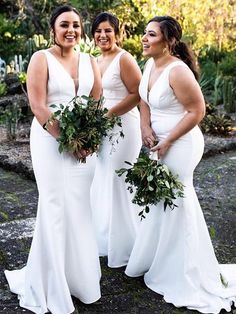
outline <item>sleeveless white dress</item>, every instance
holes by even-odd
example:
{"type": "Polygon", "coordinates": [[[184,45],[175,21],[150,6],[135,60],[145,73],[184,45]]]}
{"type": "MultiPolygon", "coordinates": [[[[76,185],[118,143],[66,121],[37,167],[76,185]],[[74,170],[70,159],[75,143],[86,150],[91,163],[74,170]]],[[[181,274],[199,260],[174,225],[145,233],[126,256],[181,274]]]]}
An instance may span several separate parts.
{"type": "MultiPolygon", "coordinates": [[[[58,144],[54,137],[44,130],[35,117],[32,122],[30,143],[33,166],[39,192],[39,200],[35,231],[26,267],[20,270],[10,271],[5,272],[11,291],[17,294],[20,300],[20,306],[41,314],[49,311],[54,314],[68,314],[74,311],[71,294],[85,303],[92,303],[100,298],[100,279],[101,275],[98,252],[95,236],[92,227],[92,221],[89,194],[95,167],[95,160],[93,156],[87,159],[86,163],[82,164],[68,154],[58,152],[58,144]]],[[[75,95],[75,87],[73,79],[56,58],[49,51],[44,50],[48,65],[49,76],[48,83],[48,104],[67,104],[75,95]]],[[[77,95],[89,95],[94,81],[93,71],[89,55],[81,53],[79,63],[79,87],[77,95]]]]}
{"type": "MultiPolygon", "coordinates": [[[[185,197],[175,201],[178,207],[173,210],[167,209],[163,211],[163,203],[150,207],[150,211],[142,221],[130,259],[125,272],[129,276],[134,277],[144,275],[144,280],[147,286],[154,291],[164,296],[165,301],[172,303],[177,307],[184,306],[203,313],[219,313],[222,308],[230,311],[232,303],[236,301],[236,265],[219,265],[215,256],[213,248],[204,217],[193,186],[193,171],[200,160],[203,152],[204,143],[202,133],[197,125],[189,132],[174,142],[162,160],[170,169],[173,173],[177,174],[185,186],[184,191],[185,197]],[[227,289],[222,285],[220,273],[228,284],[227,289]]],[[[169,83],[169,72],[176,66],[187,66],[181,61],[176,61],[167,66],[157,80],[148,94],[148,83],[153,60],[152,58],[148,62],[140,84],[140,96],[150,106],[152,127],[159,140],[166,138],[170,132],[185,114],[184,106],[178,102],[169,83]]]]}
{"type": "MultiPolygon", "coordinates": [[[[95,174],[91,190],[91,199],[93,219],[100,256],[108,256],[108,266],[113,267],[120,267],[127,264],[134,242],[136,234],[136,230],[139,220],[137,215],[138,211],[132,202],[132,198],[123,179],[116,174],[115,170],[119,169],[127,165],[123,161],[135,162],[141,148],[140,116],[137,107],[136,107],[121,116],[122,126],[124,134],[124,138],[120,138],[118,143],[115,147],[115,151],[111,152],[111,145],[108,139],[104,139],[103,143],[99,152],[96,164],[95,174]]],[[[102,81],[103,93],[105,100],[104,106],[109,109],[127,96],[128,92],[126,87],[120,77],[120,58],[125,51],[123,50],[116,55],[103,75],[102,81]]],[[[113,131],[117,132],[121,128],[115,127],[113,131]]]]}

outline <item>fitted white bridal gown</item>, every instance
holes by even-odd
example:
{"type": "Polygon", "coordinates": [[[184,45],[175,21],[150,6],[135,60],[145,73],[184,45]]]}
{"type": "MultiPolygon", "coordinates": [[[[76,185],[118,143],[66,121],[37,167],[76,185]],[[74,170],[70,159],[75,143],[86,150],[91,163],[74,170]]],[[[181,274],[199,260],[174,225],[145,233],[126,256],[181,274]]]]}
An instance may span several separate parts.
{"type": "MultiPolygon", "coordinates": [[[[127,189],[124,179],[116,174],[115,170],[126,167],[125,161],[135,162],[141,148],[140,116],[137,107],[136,107],[121,116],[122,126],[124,134],[124,138],[120,138],[118,143],[115,147],[115,151],[111,152],[111,144],[107,137],[103,142],[96,163],[95,174],[91,190],[91,201],[93,217],[99,251],[100,256],[108,256],[108,265],[111,267],[120,267],[127,264],[134,242],[136,234],[137,225],[139,221],[138,214],[138,210],[132,202],[132,197],[127,189]]],[[[118,103],[128,95],[128,91],[120,76],[120,58],[125,51],[123,50],[117,54],[108,67],[102,77],[103,96],[105,97],[105,103],[103,107],[110,108],[118,103]]],[[[115,127],[113,131],[119,131],[120,127],[115,127]]]]}
{"type": "MultiPolygon", "coordinates": [[[[130,259],[125,272],[129,276],[134,277],[144,275],[144,281],[149,288],[164,296],[164,299],[178,307],[184,306],[203,313],[219,313],[222,308],[230,311],[231,306],[236,300],[236,265],[219,265],[215,256],[213,248],[204,217],[193,186],[193,172],[202,157],[204,143],[202,133],[197,125],[189,132],[174,142],[162,160],[170,169],[173,173],[178,174],[185,187],[184,191],[185,197],[175,201],[178,207],[173,210],[167,209],[163,211],[163,203],[150,207],[150,211],[142,221],[130,259]],[[223,286],[221,280],[221,274],[229,286],[223,286]]],[[[185,113],[184,107],[178,101],[169,84],[169,73],[174,66],[187,66],[181,61],[176,61],[167,66],[157,80],[148,94],[148,82],[153,61],[151,58],[147,65],[140,84],[140,96],[150,106],[152,127],[159,139],[164,139],[176,124],[181,120],[185,113]]]]}
{"type": "MultiPolygon", "coordinates": [[[[39,314],[45,313],[49,311],[54,314],[68,314],[74,311],[71,294],[85,303],[92,303],[100,298],[100,287],[99,283],[101,274],[98,253],[95,236],[93,232],[89,193],[95,166],[95,160],[93,156],[88,158],[86,164],[81,164],[68,154],[58,152],[58,144],[54,137],[44,130],[34,117],[32,124],[30,141],[33,166],[39,193],[39,200],[35,231],[26,267],[20,270],[10,271],[5,272],[11,291],[18,294],[21,306],[39,314]]],[[[61,103],[66,104],[75,96],[75,88],[74,81],[56,58],[49,51],[44,50],[48,65],[49,76],[48,85],[48,105],[61,103]]],[[[79,64],[79,87],[77,95],[89,95],[93,85],[94,77],[89,55],[81,53],[79,64]]]]}

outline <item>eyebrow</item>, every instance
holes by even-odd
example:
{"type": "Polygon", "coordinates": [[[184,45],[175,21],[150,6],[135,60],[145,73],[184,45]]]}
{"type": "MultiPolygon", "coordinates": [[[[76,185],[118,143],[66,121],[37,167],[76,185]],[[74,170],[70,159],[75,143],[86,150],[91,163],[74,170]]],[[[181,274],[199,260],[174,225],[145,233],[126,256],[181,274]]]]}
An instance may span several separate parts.
{"type": "MultiPolygon", "coordinates": [[[[106,30],[113,30],[113,28],[111,27],[107,27],[109,28],[103,28],[106,30]]],[[[97,27],[96,30],[101,30],[102,28],[97,27]]]]}
{"type": "MultiPolygon", "coordinates": [[[[71,22],[66,20],[64,21],[60,21],[60,23],[69,23],[71,22]]],[[[80,23],[80,21],[78,20],[74,21],[72,22],[74,23],[80,23]]]]}
{"type": "Polygon", "coordinates": [[[153,33],[157,34],[157,32],[153,30],[147,30],[149,31],[145,30],[146,33],[153,33]]]}

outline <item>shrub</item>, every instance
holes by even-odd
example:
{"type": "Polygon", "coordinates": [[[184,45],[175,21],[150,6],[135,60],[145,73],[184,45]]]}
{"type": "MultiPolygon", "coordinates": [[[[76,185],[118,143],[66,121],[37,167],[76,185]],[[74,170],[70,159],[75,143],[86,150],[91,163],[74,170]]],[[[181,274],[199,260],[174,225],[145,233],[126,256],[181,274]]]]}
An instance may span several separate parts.
{"type": "Polygon", "coordinates": [[[228,76],[230,77],[224,77],[223,86],[223,99],[224,107],[227,113],[231,113],[236,112],[236,78],[234,77],[228,76]]]}
{"type": "Polygon", "coordinates": [[[203,120],[202,121],[201,120],[200,127],[203,132],[204,133],[221,136],[226,136],[231,134],[233,126],[233,122],[232,122],[231,118],[223,114],[219,114],[213,113],[205,116],[203,120]]]}
{"type": "Polygon", "coordinates": [[[236,76],[236,52],[234,51],[232,51],[228,53],[225,58],[223,58],[221,62],[220,61],[218,68],[219,66],[219,71],[221,72],[223,76],[236,76]]]}
{"type": "Polygon", "coordinates": [[[205,79],[203,80],[208,80],[208,85],[209,89],[213,90],[214,88],[214,82],[217,76],[217,64],[210,60],[208,60],[208,62],[201,64],[200,63],[201,74],[200,78],[202,77],[205,79]]]}
{"type": "Polygon", "coordinates": [[[141,59],[142,57],[142,53],[141,36],[139,35],[133,35],[135,36],[130,37],[123,42],[122,47],[129,52],[137,59],[141,59]]]}
{"type": "Polygon", "coordinates": [[[21,117],[21,108],[16,104],[12,105],[14,106],[7,106],[3,111],[3,108],[0,112],[0,123],[4,125],[6,125],[5,126],[7,130],[7,136],[9,140],[15,140],[16,138],[16,134],[18,126],[19,121],[21,117]]]}
{"type": "Polygon", "coordinates": [[[0,82],[0,96],[2,96],[6,95],[7,91],[7,86],[5,82],[0,82]]]}
{"type": "Polygon", "coordinates": [[[44,38],[45,37],[41,34],[34,34],[33,37],[28,39],[25,44],[25,54],[23,55],[26,55],[23,61],[23,66],[25,71],[27,70],[28,64],[33,53],[39,50],[48,48],[49,46],[50,48],[50,41],[44,38]]]}
{"type": "Polygon", "coordinates": [[[26,36],[22,34],[20,34],[18,29],[19,23],[15,21],[6,19],[4,15],[0,13],[0,56],[7,62],[5,63],[9,63],[11,59],[14,59],[14,55],[17,54],[23,54],[25,50],[25,46],[26,36]]]}
{"type": "Polygon", "coordinates": [[[81,53],[82,52],[88,53],[93,56],[96,57],[98,57],[101,53],[100,49],[95,45],[94,40],[90,40],[87,34],[85,39],[81,39],[79,45],[81,53]]]}
{"type": "Polygon", "coordinates": [[[202,48],[199,54],[199,60],[200,64],[205,64],[209,62],[209,61],[214,63],[216,64],[220,62],[226,56],[228,52],[225,50],[219,50],[219,48],[212,46],[206,46],[202,48]]]}

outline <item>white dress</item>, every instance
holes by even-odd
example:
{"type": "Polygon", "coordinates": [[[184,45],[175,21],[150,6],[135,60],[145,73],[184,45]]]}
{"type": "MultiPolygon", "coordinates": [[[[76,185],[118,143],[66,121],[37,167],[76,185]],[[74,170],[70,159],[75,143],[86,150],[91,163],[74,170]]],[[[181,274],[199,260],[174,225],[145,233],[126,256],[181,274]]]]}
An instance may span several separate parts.
{"type": "MultiPolygon", "coordinates": [[[[219,265],[216,258],[206,224],[193,185],[193,171],[200,160],[203,152],[204,143],[202,133],[197,125],[189,132],[174,142],[162,160],[170,169],[173,173],[178,174],[185,187],[184,191],[185,197],[176,201],[178,207],[173,210],[167,209],[163,211],[163,203],[150,207],[150,211],[142,221],[130,259],[125,272],[129,276],[134,277],[144,275],[144,280],[147,286],[154,291],[164,296],[165,301],[172,303],[177,307],[184,306],[203,313],[219,313],[223,308],[230,312],[231,304],[236,301],[236,265],[219,265]],[[227,289],[222,285],[220,275],[221,273],[228,284],[227,289]]],[[[157,80],[148,95],[148,82],[153,59],[149,60],[140,85],[140,94],[142,99],[149,104],[151,113],[151,124],[159,140],[166,138],[174,126],[181,120],[185,113],[184,107],[178,101],[169,85],[169,73],[174,66],[187,66],[181,61],[176,61],[167,66],[157,80]]]]}
{"type": "MultiPolygon", "coordinates": [[[[107,137],[104,141],[99,152],[96,164],[95,174],[91,190],[91,201],[93,218],[99,250],[100,256],[108,256],[108,265],[111,267],[120,267],[127,264],[135,239],[137,224],[139,221],[137,214],[137,210],[132,202],[132,198],[123,179],[116,174],[115,170],[122,168],[126,165],[124,161],[135,162],[141,148],[140,116],[137,107],[136,107],[121,116],[122,126],[124,134],[124,138],[120,138],[118,143],[115,147],[115,151],[111,152],[111,145],[107,137]]],[[[120,76],[120,57],[125,51],[123,50],[116,55],[103,75],[102,81],[103,93],[105,100],[104,106],[109,109],[127,96],[128,92],[120,76]]],[[[115,127],[113,131],[119,130],[121,128],[115,127]]]]}
{"type": "MultiPolygon", "coordinates": [[[[90,157],[85,164],[81,164],[67,154],[58,152],[58,144],[54,137],[44,130],[34,117],[32,124],[30,141],[33,166],[39,192],[39,199],[35,231],[26,267],[20,270],[10,271],[5,272],[11,291],[18,294],[21,306],[39,314],[45,313],[49,311],[54,314],[68,314],[74,311],[71,294],[85,303],[92,303],[100,298],[100,279],[101,275],[98,252],[95,236],[93,232],[89,193],[95,167],[95,157],[90,157]]],[[[49,51],[44,50],[48,65],[49,76],[48,85],[48,105],[61,103],[66,104],[75,96],[75,88],[74,81],[56,58],[49,51]]],[[[93,71],[89,55],[81,53],[79,64],[79,87],[77,95],[89,95],[94,81],[93,71]]]]}

